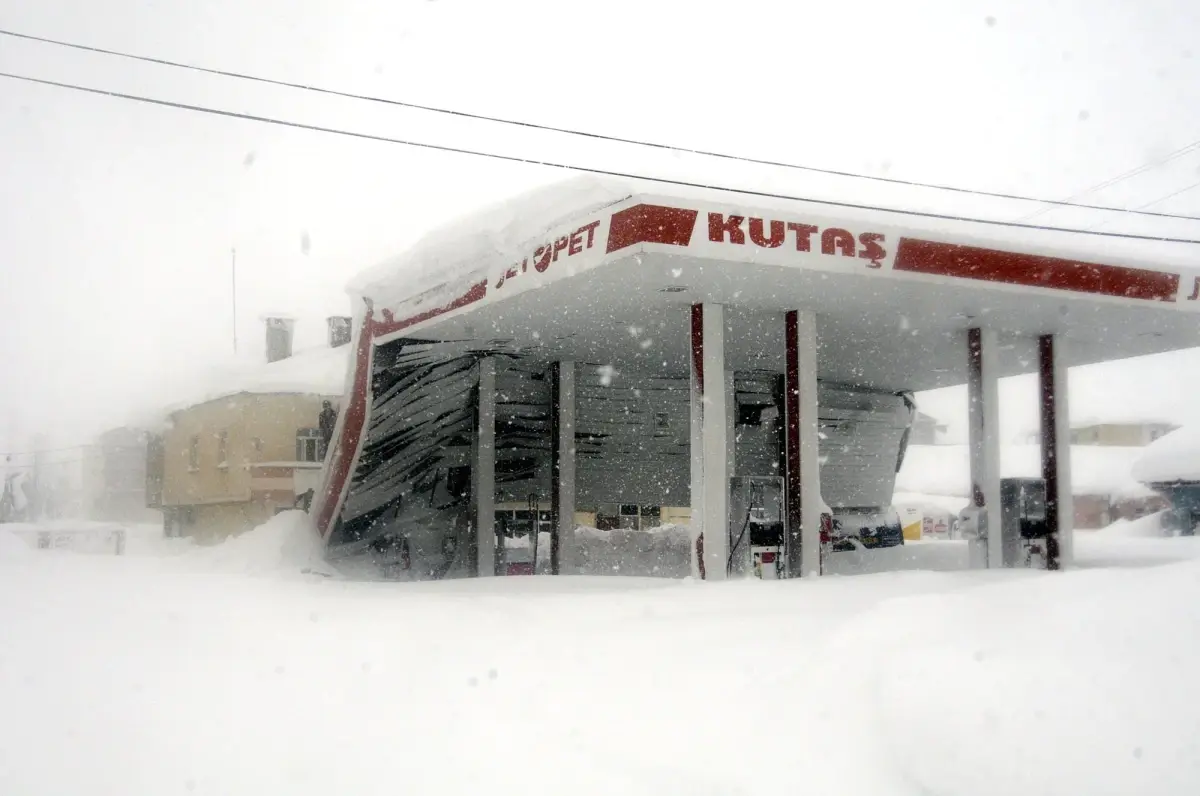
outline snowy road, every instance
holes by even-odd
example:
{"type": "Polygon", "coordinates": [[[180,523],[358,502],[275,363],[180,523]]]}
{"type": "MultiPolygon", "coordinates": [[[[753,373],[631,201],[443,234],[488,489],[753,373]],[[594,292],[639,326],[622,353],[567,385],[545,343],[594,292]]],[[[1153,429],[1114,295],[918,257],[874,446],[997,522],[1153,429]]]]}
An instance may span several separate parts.
{"type": "MultiPolygon", "coordinates": [[[[1097,555],[1149,565],[1147,546],[1180,563],[1128,569],[1090,568],[1063,574],[905,571],[802,582],[706,584],[619,578],[510,579],[413,585],[350,583],[299,574],[275,539],[242,540],[226,549],[106,557],[18,550],[9,536],[0,556],[0,794],[625,794],[996,794],[1192,794],[1200,792],[1200,630],[1200,550],[1186,540],[1114,540],[1097,555]]],[[[930,547],[929,555],[948,562],[948,547],[930,547]]],[[[914,568],[925,545],[906,551],[914,568]]]]}

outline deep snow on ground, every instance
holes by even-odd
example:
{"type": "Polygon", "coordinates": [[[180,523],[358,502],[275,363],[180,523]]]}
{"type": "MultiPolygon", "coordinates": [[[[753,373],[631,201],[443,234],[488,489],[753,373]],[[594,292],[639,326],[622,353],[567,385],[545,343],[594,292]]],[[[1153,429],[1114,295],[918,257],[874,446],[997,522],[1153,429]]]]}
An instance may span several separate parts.
{"type": "MultiPolygon", "coordinates": [[[[1200,792],[1200,612],[1200,551],[1187,539],[1079,538],[1081,565],[1101,546],[1115,565],[1149,544],[1181,562],[1146,568],[1084,568],[1066,573],[905,571],[788,582],[705,583],[642,578],[512,578],[417,584],[351,582],[304,573],[314,550],[296,515],[285,514],[256,531],[213,549],[145,539],[138,554],[118,558],[35,550],[0,532],[0,794],[342,793],[555,794],[972,794],[1192,794],[1200,792]]],[[[912,565],[950,560],[961,543],[931,542],[888,553],[912,565]]]]}

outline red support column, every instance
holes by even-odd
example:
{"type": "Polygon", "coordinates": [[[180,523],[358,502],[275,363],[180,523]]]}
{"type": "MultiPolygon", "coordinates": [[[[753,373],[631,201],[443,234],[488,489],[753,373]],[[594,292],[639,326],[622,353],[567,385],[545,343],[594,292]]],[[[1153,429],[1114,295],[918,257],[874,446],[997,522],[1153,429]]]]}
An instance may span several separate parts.
{"type": "Polygon", "coordinates": [[[1070,541],[1073,523],[1073,501],[1071,495],[1070,470],[1069,423],[1067,416],[1066,385],[1066,373],[1061,361],[1060,341],[1053,335],[1044,335],[1038,338],[1041,434],[1041,467],[1045,488],[1045,519],[1048,531],[1045,554],[1047,570],[1059,570],[1070,558],[1070,541]]]}
{"type": "Polygon", "coordinates": [[[798,576],[802,570],[801,554],[802,496],[800,441],[799,345],[798,314],[795,310],[785,314],[785,367],[783,395],[785,428],[784,438],[785,460],[785,493],[787,573],[789,577],[798,576]]]}
{"type": "Polygon", "coordinates": [[[821,529],[823,500],[821,496],[819,462],[817,357],[817,321],[813,311],[790,311],[785,314],[784,435],[785,461],[786,567],[787,577],[816,576],[822,573],[821,529]]]}

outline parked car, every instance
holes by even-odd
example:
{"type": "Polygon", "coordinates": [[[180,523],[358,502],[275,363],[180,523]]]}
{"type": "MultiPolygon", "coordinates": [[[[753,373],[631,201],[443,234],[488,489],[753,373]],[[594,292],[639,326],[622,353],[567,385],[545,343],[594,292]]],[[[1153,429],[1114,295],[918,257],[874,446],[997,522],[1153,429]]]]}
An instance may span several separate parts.
{"type": "Polygon", "coordinates": [[[894,507],[850,508],[840,508],[832,510],[832,525],[829,542],[834,551],[845,551],[854,550],[858,546],[869,549],[892,547],[904,544],[904,540],[901,520],[898,512],[894,507]]]}

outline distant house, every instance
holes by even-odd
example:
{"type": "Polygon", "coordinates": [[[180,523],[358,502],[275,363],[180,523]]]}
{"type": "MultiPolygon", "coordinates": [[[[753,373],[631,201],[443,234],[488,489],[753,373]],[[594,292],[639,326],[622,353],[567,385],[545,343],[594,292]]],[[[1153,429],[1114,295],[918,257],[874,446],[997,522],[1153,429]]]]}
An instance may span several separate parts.
{"type": "Polygon", "coordinates": [[[124,426],[108,430],[101,434],[94,445],[88,447],[85,459],[85,477],[90,504],[85,510],[89,519],[114,522],[156,522],[161,520],[161,514],[150,506],[147,499],[147,450],[152,434],[143,429],[124,426]]]}
{"type": "MultiPolygon", "coordinates": [[[[1144,447],[1178,428],[1175,424],[1159,420],[1081,420],[1071,424],[1071,445],[1081,445],[1123,447],[1144,447]]],[[[1040,441],[1040,431],[1036,429],[1023,433],[1021,442],[1037,445],[1040,441]]]]}
{"type": "Polygon", "coordinates": [[[147,470],[147,503],[163,511],[166,535],[217,539],[252,528],[282,510],[293,508],[318,482],[326,447],[319,429],[323,402],[328,400],[336,411],[343,389],[349,349],[349,317],[330,318],[328,345],[292,354],[292,320],[276,317],[267,319],[267,363],[230,378],[228,382],[169,414],[169,429],[150,443],[147,470]]]}
{"type": "Polygon", "coordinates": [[[1176,429],[1177,425],[1159,421],[1142,421],[1140,422],[1097,422],[1081,424],[1072,424],[1071,432],[1071,445],[1095,445],[1133,447],[1145,446],[1176,429]]]}
{"type": "MultiPolygon", "coordinates": [[[[1161,495],[1134,479],[1133,464],[1144,451],[1138,447],[1072,445],[1071,462],[1075,527],[1082,530],[1102,528],[1119,518],[1135,518],[1162,508],[1167,504],[1161,495]]],[[[896,491],[902,495],[904,503],[931,503],[955,497],[965,506],[970,494],[969,473],[969,451],[966,445],[915,445],[910,447],[897,478],[896,491]]],[[[1019,443],[1001,445],[1001,475],[1006,478],[1038,478],[1041,472],[1040,445],[1019,443]]]]}

